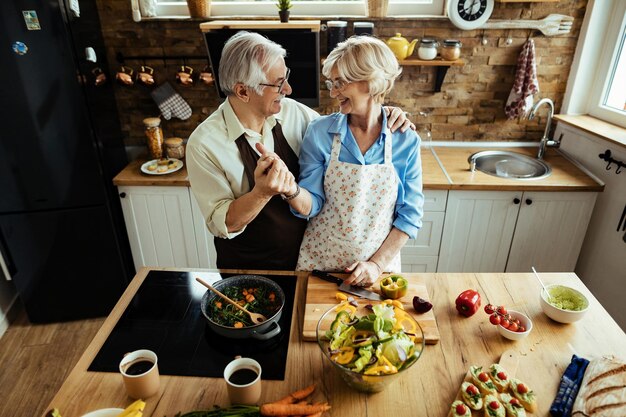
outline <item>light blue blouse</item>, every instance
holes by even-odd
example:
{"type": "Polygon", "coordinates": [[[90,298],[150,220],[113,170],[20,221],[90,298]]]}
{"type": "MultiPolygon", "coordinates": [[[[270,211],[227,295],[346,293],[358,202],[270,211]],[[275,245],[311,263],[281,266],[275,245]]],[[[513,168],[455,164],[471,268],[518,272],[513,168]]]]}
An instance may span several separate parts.
{"type": "MultiPolygon", "coordinates": [[[[309,216],[303,216],[292,209],[292,213],[299,217],[306,218],[316,217],[325,203],[324,176],[329,164],[333,139],[336,133],[340,133],[342,144],[339,160],[343,162],[365,165],[380,164],[384,163],[384,145],[387,138],[385,132],[388,120],[383,110],[383,129],[379,138],[363,156],[348,126],[348,117],[340,113],[319,117],[310,123],[304,137],[299,157],[300,169],[299,185],[312,193],[312,208],[309,216]]],[[[419,143],[421,138],[410,128],[404,133],[397,131],[391,135],[394,167],[398,176],[398,194],[394,214],[394,226],[408,235],[411,239],[415,238],[422,224],[424,198],[422,190],[422,172],[419,143]]]]}

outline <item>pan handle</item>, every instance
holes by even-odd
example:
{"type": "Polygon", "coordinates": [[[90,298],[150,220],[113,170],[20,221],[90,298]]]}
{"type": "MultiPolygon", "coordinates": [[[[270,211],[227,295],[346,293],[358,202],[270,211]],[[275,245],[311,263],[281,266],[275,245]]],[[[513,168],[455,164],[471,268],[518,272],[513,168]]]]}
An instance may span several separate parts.
{"type": "Polygon", "coordinates": [[[277,322],[273,322],[269,328],[268,326],[268,331],[264,333],[261,333],[257,331],[253,331],[251,336],[256,339],[261,340],[267,340],[279,334],[281,330],[280,326],[277,322]]]}

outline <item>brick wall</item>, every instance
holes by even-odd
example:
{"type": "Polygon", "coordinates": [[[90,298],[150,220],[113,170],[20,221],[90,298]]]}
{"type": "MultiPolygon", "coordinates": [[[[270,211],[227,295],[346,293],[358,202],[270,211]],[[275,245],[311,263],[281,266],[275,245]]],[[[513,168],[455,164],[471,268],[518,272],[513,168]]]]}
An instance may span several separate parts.
{"type": "MultiPolygon", "coordinates": [[[[575,18],[572,31],[566,36],[545,37],[539,31],[521,30],[484,30],[465,31],[456,29],[448,20],[384,19],[349,19],[348,34],[352,33],[351,22],[369,20],[374,22],[376,35],[385,39],[399,32],[408,39],[431,37],[442,39],[458,39],[463,43],[462,57],[467,64],[450,68],[440,93],[433,93],[436,67],[406,66],[391,95],[387,97],[388,104],[399,106],[412,113],[411,119],[418,125],[425,124],[432,130],[433,140],[468,141],[523,140],[539,140],[544,127],[543,117],[530,121],[507,121],[503,108],[512,85],[518,56],[524,42],[532,34],[536,47],[540,92],[538,97],[552,97],[558,111],[562,102],[577,41],[588,0],[562,0],[558,2],[538,3],[496,3],[492,19],[541,19],[552,13],[569,15],[575,18]],[[419,111],[428,112],[428,117],[417,116],[419,111]],[[488,42],[485,46],[481,42],[483,33],[488,42]],[[507,46],[507,38],[513,41],[507,46]]],[[[137,55],[160,56],[206,56],[205,46],[198,25],[203,20],[185,19],[133,22],[131,18],[130,2],[126,0],[97,0],[112,75],[117,69],[116,53],[120,52],[127,56],[137,55]]],[[[175,74],[183,61],[161,60],[145,61],[156,70],[157,83],[166,79],[172,83],[193,109],[193,115],[187,122],[174,119],[162,123],[165,135],[185,137],[221,103],[214,86],[197,84],[188,89],[174,84],[175,74]]],[[[150,88],[136,85],[131,87],[116,85],[116,95],[121,124],[127,145],[140,145],[144,143],[142,118],[159,115],[158,108],[149,95],[150,88]]],[[[326,114],[336,110],[336,106],[325,88],[321,90],[320,113],[326,114]]],[[[184,61],[198,72],[208,63],[205,59],[184,61]]],[[[326,32],[321,32],[322,55],[326,54],[326,32]]],[[[127,65],[136,69],[145,62],[127,60],[127,65]]]]}

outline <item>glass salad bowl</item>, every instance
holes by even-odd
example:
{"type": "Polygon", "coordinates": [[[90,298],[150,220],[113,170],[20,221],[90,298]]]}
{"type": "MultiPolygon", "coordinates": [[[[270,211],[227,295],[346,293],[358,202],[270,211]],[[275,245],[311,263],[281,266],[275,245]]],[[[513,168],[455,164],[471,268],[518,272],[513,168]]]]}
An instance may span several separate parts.
{"type": "Polygon", "coordinates": [[[345,301],[333,307],[324,313],[317,324],[316,333],[318,344],[326,358],[349,386],[358,391],[370,393],[383,391],[389,384],[398,379],[412,367],[422,354],[425,344],[423,331],[419,324],[409,313],[393,305],[389,299],[372,305],[361,301],[361,305],[355,306],[345,301]]]}

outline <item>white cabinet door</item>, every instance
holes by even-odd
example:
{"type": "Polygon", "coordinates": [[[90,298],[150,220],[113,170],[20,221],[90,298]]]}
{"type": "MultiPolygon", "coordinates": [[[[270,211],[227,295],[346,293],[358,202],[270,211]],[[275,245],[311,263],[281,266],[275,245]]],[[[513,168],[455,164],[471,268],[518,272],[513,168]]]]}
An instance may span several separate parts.
{"type": "Polygon", "coordinates": [[[208,230],[203,216],[191,189],[189,189],[192,208],[192,213],[198,252],[199,266],[203,268],[217,268],[216,263],[216,252],[214,242],[214,237],[208,230]]]}
{"type": "Polygon", "coordinates": [[[135,267],[137,269],[142,266],[179,267],[199,267],[198,254],[194,229],[190,196],[188,187],[140,186],[120,186],[118,188],[135,267]]]}
{"type": "Polygon", "coordinates": [[[503,272],[506,267],[508,254],[514,231],[522,193],[513,191],[449,191],[448,200],[438,264],[437,272],[503,272]]]}
{"type": "Polygon", "coordinates": [[[551,272],[568,272],[574,270],[596,199],[597,192],[525,192],[522,199],[520,211],[507,265],[506,272],[529,272],[534,265],[538,271],[551,272]]]}

